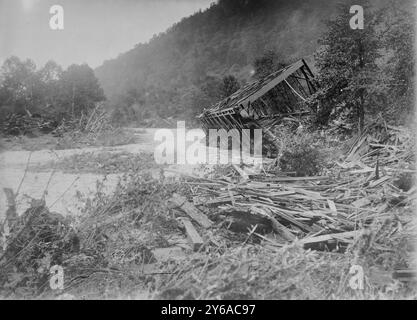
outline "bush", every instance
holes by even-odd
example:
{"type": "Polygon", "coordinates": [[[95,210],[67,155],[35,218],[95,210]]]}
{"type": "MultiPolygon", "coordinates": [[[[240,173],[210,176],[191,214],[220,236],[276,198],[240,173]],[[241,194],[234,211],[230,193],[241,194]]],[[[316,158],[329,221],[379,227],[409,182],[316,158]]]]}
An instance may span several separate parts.
{"type": "Polygon", "coordinates": [[[322,155],[319,149],[315,146],[313,137],[309,136],[305,133],[299,133],[289,136],[279,158],[279,164],[282,171],[294,173],[297,176],[310,176],[318,174],[322,168],[322,155]]]}

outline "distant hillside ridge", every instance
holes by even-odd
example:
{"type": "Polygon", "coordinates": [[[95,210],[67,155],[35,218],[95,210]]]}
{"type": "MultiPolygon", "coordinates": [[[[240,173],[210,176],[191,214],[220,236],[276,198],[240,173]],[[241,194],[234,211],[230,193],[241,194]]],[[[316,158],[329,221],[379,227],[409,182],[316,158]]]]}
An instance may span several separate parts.
{"type": "Polygon", "coordinates": [[[339,1],[319,0],[221,0],[204,10],[183,19],[164,32],[155,36],[147,43],[137,45],[131,50],[103,63],[95,72],[112,107],[121,109],[131,108],[125,112],[131,113],[130,117],[141,119],[156,117],[184,117],[198,113],[210,101],[209,97],[202,97],[200,92],[210,79],[231,75],[235,76],[242,84],[251,78],[255,58],[261,56],[266,50],[275,50],[284,62],[289,63],[303,57],[312,65],[313,54],[318,47],[317,40],[326,27],[324,21],[335,15],[339,1]]]}

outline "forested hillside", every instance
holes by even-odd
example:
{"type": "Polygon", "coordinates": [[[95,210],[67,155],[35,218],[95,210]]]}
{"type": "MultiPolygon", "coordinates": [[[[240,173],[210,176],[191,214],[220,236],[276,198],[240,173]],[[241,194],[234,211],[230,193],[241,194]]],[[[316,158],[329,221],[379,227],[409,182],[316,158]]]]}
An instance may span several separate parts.
{"type": "Polygon", "coordinates": [[[254,60],[269,50],[275,51],[282,63],[287,63],[301,57],[308,58],[311,62],[313,54],[317,48],[317,40],[325,28],[324,20],[328,19],[335,14],[338,1],[316,0],[221,0],[204,11],[184,19],[165,32],[153,38],[149,43],[139,44],[130,51],[120,55],[117,59],[107,61],[100,67],[96,69],[96,74],[99,79],[111,106],[117,110],[116,117],[142,120],[148,118],[168,117],[172,116],[190,118],[204,107],[221,97],[212,91],[225,75],[233,75],[241,82],[247,81],[252,76],[254,60]]]}
{"type": "Polygon", "coordinates": [[[351,0],[342,1],[318,0],[219,0],[207,9],[184,19],[146,43],[137,45],[129,51],[93,70],[87,66],[71,66],[65,71],[53,61],[38,67],[29,59],[24,61],[16,57],[7,58],[0,69],[0,121],[10,114],[36,114],[51,117],[57,125],[64,119],[76,120],[93,109],[106,98],[106,106],[114,123],[120,125],[153,126],[166,125],[166,118],[186,120],[190,124],[201,111],[234,92],[247,82],[260,78],[300,58],[305,58],[317,76],[322,89],[313,97],[312,104],[321,106],[318,121],[323,125],[343,114],[352,121],[357,115],[363,123],[366,114],[390,110],[396,117],[401,114],[398,110],[410,111],[414,79],[414,53],[412,45],[414,38],[413,0],[351,0]],[[352,30],[349,26],[351,2],[365,6],[365,30],[352,30]]]}

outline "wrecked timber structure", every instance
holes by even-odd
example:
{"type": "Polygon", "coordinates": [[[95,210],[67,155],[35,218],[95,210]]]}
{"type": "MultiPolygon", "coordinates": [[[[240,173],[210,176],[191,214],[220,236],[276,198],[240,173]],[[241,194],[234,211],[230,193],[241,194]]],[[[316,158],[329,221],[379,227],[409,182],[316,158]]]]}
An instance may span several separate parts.
{"type": "Polygon", "coordinates": [[[290,65],[259,80],[249,84],[240,89],[225,99],[217,103],[210,108],[205,110],[197,117],[202,123],[205,130],[210,129],[228,129],[237,128],[239,129],[256,127],[263,128],[270,126],[283,117],[288,116],[300,116],[312,113],[308,109],[305,103],[307,97],[315,92],[317,87],[314,76],[306,62],[302,59],[290,65]]]}

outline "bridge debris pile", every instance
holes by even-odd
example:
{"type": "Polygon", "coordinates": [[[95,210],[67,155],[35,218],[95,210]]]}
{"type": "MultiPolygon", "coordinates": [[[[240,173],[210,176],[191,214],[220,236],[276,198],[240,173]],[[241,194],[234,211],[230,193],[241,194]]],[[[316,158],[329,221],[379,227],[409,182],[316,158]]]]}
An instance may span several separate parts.
{"type": "Polygon", "coordinates": [[[397,207],[410,206],[416,195],[416,189],[412,182],[415,175],[414,156],[411,137],[400,128],[389,127],[378,121],[370,127],[354,141],[344,159],[334,164],[327,176],[310,176],[302,177],[280,176],[268,172],[259,174],[245,173],[243,169],[236,166],[229,167],[235,177],[205,177],[189,176],[185,179],[194,185],[194,195],[193,200],[197,207],[208,211],[211,219],[218,221],[232,229],[245,232],[252,230],[255,237],[265,240],[265,234],[271,232],[275,234],[273,240],[275,244],[283,245],[298,238],[307,247],[328,249],[353,243],[356,236],[360,234],[361,230],[380,220],[390,218],[397,207]]]}
{"type": "MultiPolygon", "coordinates": [[[[278,299],[330,297],[349,298],[378,297],[375,292],[383,292],[398,280],[404,284],[403,290],[413,287],[416,280],[413,262],[404,257],[411,257],[415,240],[415,226],[412,222],[416,200],[416,187],[412,182],[415,175],[414,138],[405,130],[376,122],[354,141],[344,156],[330,168],[328,175],[302,177],[280,176],[270,172],[255,174],[238,167],[229,166],[204,177],[187,176],[186,180],[193,188],[193,195],[187,199],[216,223],[210,228],[219,227],[243,236],[238,243],[222,253],[225,243],[213,244],[209,229],[199,227],[198,221],[193,221],[205,242],[206,253],[180,264],[173,265],[168,269],[172,274],[165,279],[159,290],[159,298],[174,299],[278,299]],[[351,264],[361,265],[368,282],[359,296],[347,286],[351,264]],[[207,251],[208,246],[216,246],[215,252],[207,251]]],[[[385,297],[395,297],[386,292],[385,297]]]]}

